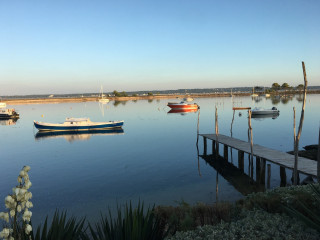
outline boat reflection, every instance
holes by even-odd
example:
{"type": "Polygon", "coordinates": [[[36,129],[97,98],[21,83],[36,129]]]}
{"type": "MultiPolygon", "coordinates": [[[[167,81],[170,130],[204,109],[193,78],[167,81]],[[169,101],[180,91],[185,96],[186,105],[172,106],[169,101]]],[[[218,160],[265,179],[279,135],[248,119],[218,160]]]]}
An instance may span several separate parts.
{"type": "Polygon", "coordinates": [[[18,119],[19,118],[12,118],[8,119],[0,119],[0,125],[15,125],[18,119]]]}
{"type": "Polygon", "coordinates": [[[94,135],[120,135],[124,134],[124,130],[122,128],[119,128],[115,129],[95,130],[75,131],[52,131],[44,132],[40,131],[36,133],[35,138],[37,140],[55,138],[64,138],[69,142],[79,141],[84,140],[88,140],[94,135]]]}
{"type": "Polygon", "coordinates": [[[279,113],[275,114],[268,114],[256,115],[252,115],[251,118],[256,120],[261,121],[265,119],[272,118],[270,119],[275,119],[279,117],[279,113]]]}
{"type": "Polygon", "coordinates": [[[167,113],[169,114],[174,113],[178,114],[185,115],[188,113],[195,113],[199,110],[197,109],[172,109],[167,113]]]}

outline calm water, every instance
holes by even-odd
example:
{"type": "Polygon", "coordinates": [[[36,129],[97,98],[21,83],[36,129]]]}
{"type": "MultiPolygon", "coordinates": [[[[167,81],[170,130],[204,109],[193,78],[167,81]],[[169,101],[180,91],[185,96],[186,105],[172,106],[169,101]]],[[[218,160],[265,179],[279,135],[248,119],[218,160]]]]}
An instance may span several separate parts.
{"type": "MultiPolygon", "coordinates": [[[[148,204],[175,205],[182,200],[192,204],[197,202],[212,203],[216,201],[235,200],[242,198],[243,194],[233,184],[225,179],[203,159],[198,157],[196,144],[198,113],[178,114],[168,114],[169,109],[165,104],[171,100],[138,101],[117,103],[111,102],[103,106],[96,102],[22,105],[13,106],[20,114],[21,118],[14,125],[6,125],[5,121],[0,121],[0,144],[1,148],[0,169],[0,211],[4,211],[4,198],[16,184],[16,178],[23,165],[31,165],[30,178],[33,184],[31,190],[33,194],[33,221],[38,222],[47,214],[52,214],[56,208],[65,209],[77,216],[86,216],[92,220],[108,207],[114,209],[116,205],[131,200],[135,203],[140,199],[148,204]],[[33,120],[48,122],[63,122],[66,117],[89,117],[93,121],[124,120],[123,132],[74,135],[36,136],[37,130],[33,128],[33,120]],[[218,195],[216,190],[218,182],[218,195]]],[[[301,104],[298,96],[285,99],[263,99],[254,101],[249,97],[222,98],[195,99],[201,107],[200,118],[200,133],[214,133],[214,116],[215,106],[218,106],[220,134],[230,135],[230,128],[232,117],[232,106],[260,106],[268,108],[275,106],[280,110],[279,118],[253,119],[252,122],[254,143],[283,151],[293,150],[293,106],[297,108],[297,120],[300,116],[301,104]]],[[[320,95],[308,95],[303,129],[300,144],[300,148],[306,145],[317,143],[320,116],[319,105],[320,95]]],[[[242,111],[242,117],[236,113],[233,128],[233,136],[246,141],[248,124],[246,111],[242,111]]],[[[272,164],[271,188],[280,186],[279,167],[272,164]]],[[[199,139],[200,155],[203,151],[203,140],[199,139]]],[[[287,183],[290,184],[291,172],[287,170],[287,183]]],[[[237,166],[236,154],[234,152],[233,159],[229,158],[237,166]]],[[[246,159],[245,164],[245,173],[248,174],[248,164],[246,159]]]]}

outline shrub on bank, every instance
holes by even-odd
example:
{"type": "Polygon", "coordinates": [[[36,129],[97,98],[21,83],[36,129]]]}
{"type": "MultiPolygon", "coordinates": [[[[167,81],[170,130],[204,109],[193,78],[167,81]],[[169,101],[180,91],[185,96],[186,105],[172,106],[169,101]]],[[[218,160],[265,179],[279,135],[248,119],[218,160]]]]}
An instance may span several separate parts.
{"type": "Polygon", "coordinates": [[[173,234],[177,231],[181,231],[194,230],[197,226],[210,225],[214,225],[219,223],[222,221],[230,221],[233,209],[233,205],[227,202],[210,205],[199,203],[193,206],[191,206],[183,201],[177,207],[169,206],[158,206],[155,210],[155,215],[159,218],[162,225],[170,226],[170,233],[173,234]]]}
{"type": "Polygon", "coordinates": [[[239,220],[228,223],[224,222],[220,224],[213,226],[208,225],[199,227],[195,231],[177,232],[174,236],[166,238],[166,240],[210,240],[212,239],[217,240],[240,239],[246,240],[247,239],[252,239],[267,240],[272,239],[291,240],[295,239],[308,240],[316,240],[320,238],[320,234],[314,230],[306,227],[296,220],[284,215],[268,213],[259,209],[254,211],[243,211],[242,214],[243,218],[239,220]]]}

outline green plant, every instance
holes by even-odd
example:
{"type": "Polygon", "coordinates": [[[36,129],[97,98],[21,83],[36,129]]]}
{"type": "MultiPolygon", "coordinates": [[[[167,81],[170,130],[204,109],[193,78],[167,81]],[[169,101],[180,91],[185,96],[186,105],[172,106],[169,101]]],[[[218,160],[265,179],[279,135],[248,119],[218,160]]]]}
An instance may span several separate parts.
{"type": "Polygon", "coordinates": [[[67,219],[67,215],[66,211],[60,214],[56,209],[50,226],[48,226],[48,216],[46,218],[43,226],[41,230],[41,225],[37,227],[37,231],[32,233],[32,240],[73,240],[84,239],[86,238],[84,226],[85,218],[78,221],[75,217],[70,217],[72,218],[67,219]]]}
{"type": "Polygon", "coordinates": [[[301,225],[300,222],[285,215],[277,214],[271,214],[261,210],[257,210],[253,211],[242,211],[240,220],[229,222],[222,222],[219,224],[213,226],[207,225],[199,227],[192,231],[182,232],[178,232],[173,236],[167,238],[167,240],[205,239],[207,240],[211,239],[218,240],[228,240],[239,239],[243,240],[250,239],[268,240],[272,239],[291,240],[295,239],[308,240],[316,240],[320,237],[319,233],[314,230],[301,225]]]}
{"type": "Polygon", "coordinates": [[[314,202],[311,204],[308,202],[299,199],[295,205],[291,204],[282,206],[284,207],[284,208],[290,215],[303,222],[308,226],[309,226],[315,229],[320,232],[320,207],[319,209],[320,203],[320,186],[318,185],[310,184],[310,188],[311,188],[314,194],[313,197],[314,202]]]}
{"type": "Polygon", "coordinates": [[[5,206],[8,210],[8,212],[0,212],[0,217],[4,222],[3,229],[0,233],[0,238],[7,239],[27,239],[30,234],[32,230],[32,226],[29,224],[31,219],[32,212],[28,210],[34,206],[30,200],[32,197],[32,193],[28,191],[32,185],[28,173],[30,170],[30,166],[24,166],[22,170],[21,170],[17,179],[18,185],[14,188],[12,190],[13,193],[8,195],[5,199],[5,206]]]}
{"type": "Polygon", "coordinates": [[[122,208],[118,206],[117,209],[117,218],[113,219],[110,208],[109,211],[109,216],[101,216],[101,220],[93,226],[89,223],[89,228],[92,239],[97,240],[107,240],[111,239],[126,240],[128,239],[133,240],[153,240],[162,239],[166,236],[167,232],[161,225],[159,220],[155,217],[154,212],[154,207],[150,208],[150,206],[145,212],[144,208],[144,204],[139,202],[138,206],[135,210],[132,207],[131,201],[129,205],[126,203],[124,210],[124,215],[122,212],[122,208]]]}
{"type": "Polygon", "coordinates": [[[162,225],[169,225],[171,229],[169,233],[173,234],[177,231],[182,231],[193,230],[198,226],[202,226],[207,224],[214,225],[219,223],[222,221],[231,221],[231,215],[233,212],[233,207],[231,203],[218,203],[211,205],[201,203],[191,206],[183,200],[177,203],[180,205],[176,207],[170,206],[159,206],[155,209],[155,213],[162,223],[162,225]]]}

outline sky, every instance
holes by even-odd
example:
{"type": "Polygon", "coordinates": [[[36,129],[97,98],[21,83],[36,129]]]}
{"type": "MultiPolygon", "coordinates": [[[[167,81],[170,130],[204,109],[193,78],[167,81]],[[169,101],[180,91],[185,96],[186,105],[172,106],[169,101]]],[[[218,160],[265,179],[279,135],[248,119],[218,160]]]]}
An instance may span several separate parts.
{"type": "Polygon", "coordinates": [[[159,90],[197,88],[213,88],[255,86],[270,86],[275,82],[281,84],[286,82],[293,87],[303,83],[301,61],[305,62],[309,86],[320,86],[320,0],[227,0],[223,1],[207,0],[112,0],[56,0],[52,1],[18,0],[0,0],[0,96],[14,95],[79,93],[99,92],[101,85],[105,92],[118,91],[159,90]]]}

